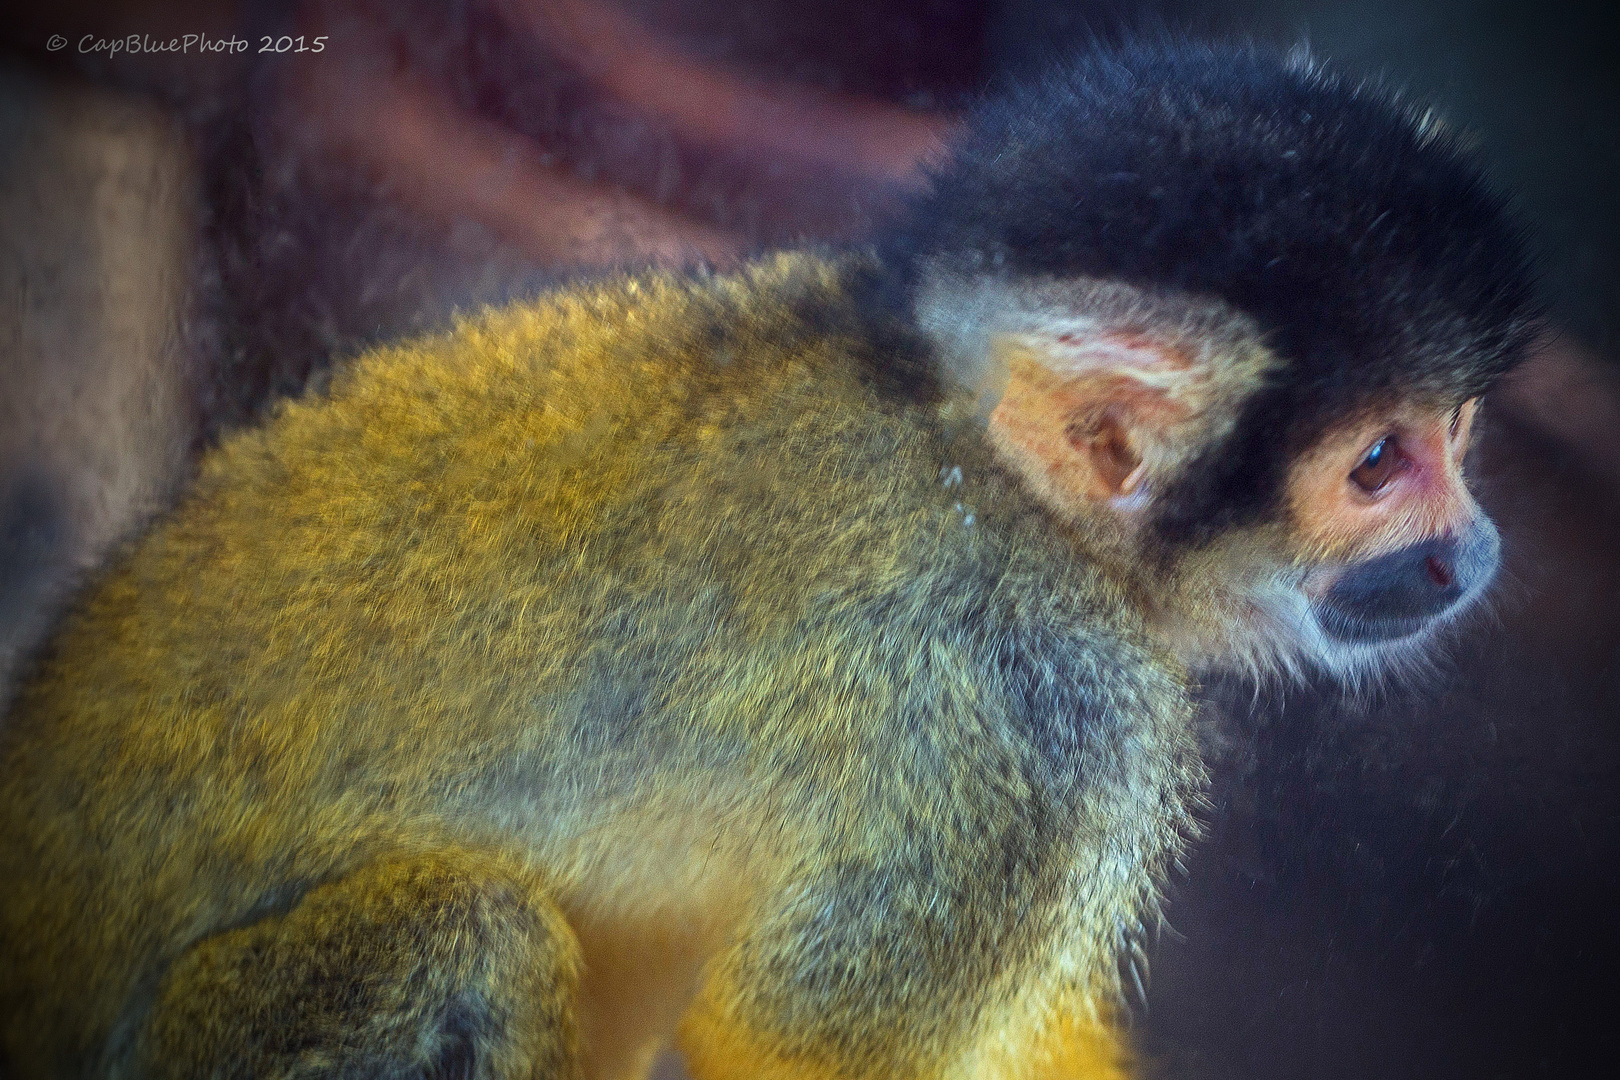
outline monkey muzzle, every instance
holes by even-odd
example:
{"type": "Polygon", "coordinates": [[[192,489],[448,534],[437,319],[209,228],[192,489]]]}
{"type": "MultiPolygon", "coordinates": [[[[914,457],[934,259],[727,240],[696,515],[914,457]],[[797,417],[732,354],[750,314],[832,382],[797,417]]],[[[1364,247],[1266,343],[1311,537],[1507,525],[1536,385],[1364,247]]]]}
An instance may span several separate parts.
{"type": "Polygon", "coordinates": [[[1437,536],[1348,566],[1312,605],[1318,621],[1328,636],[1347,642],[1367,643],[1389,641],[1418,634],[1440,617],[1460,611],[1478,597],[1489,583],[1499,563],[1500,542],[1495,527],[1484,517],[1476,517],[1462,533],[1437,536]]]}

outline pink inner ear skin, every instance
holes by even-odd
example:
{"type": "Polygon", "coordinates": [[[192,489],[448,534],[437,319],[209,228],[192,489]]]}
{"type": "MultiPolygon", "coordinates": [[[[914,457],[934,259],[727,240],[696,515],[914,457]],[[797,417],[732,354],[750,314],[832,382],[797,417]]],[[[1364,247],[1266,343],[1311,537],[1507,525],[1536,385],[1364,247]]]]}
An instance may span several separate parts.
{"type": "Polygon", "coordinates": [[[1006,357],[1007,381],[1000,401],[989,417],[988,436],[1005,462],[1016,468],[1052,508],[1067,513],[1106,503],[1137,490],[1145,475],[1143,447],[1189,415],[1191,408],[1135,376],[1150,359],[1162,370],[1172,365],[1156,347],[1123,348],[1115,337],[1100,346],[1095,338],[1066,357],[1018,349],[1006,357]],[[1116,362],[1127,356],[1132,364],[1116,362]]]}
{"type": "Polygon", "coordinates": [[[1090,423],[1072,422],[1067,430],[1071,448],[1088,459],[1091,469],[1109,495],[1125,494],[1128,483],[1134,486],[1133,478],[1141,472],[1141,457],[1134,447],[1123,415],[1123,407],[1117,403],[1108,405],[1090,423]]]}

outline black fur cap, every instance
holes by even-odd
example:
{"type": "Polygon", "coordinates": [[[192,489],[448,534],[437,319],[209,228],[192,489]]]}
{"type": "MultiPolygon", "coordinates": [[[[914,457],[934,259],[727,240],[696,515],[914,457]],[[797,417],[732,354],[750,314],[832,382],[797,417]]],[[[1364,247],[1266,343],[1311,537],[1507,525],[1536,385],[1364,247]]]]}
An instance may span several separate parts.
{"type": "Polygon", "coordinates": [[[1341,79],[1305,60],[1252,47],[1160,42],[1097,50],[985,103],[952,158],[884,246],[885,263],[912,277],[929,261],[962,272],[1095,277],[1219,298],[1256,319],[1286,366],[1250,404],[1231,438],[1211,449],[1162,505],[1160,524],[1167,540],[1191,540],[1262,515],[1277,497],[1283,462],[1327,423],[1384,394],[1417,394],[1458,401],[1481,392],[1523,356],[1538,328],[1530,253],[1521,229],[1454,136],[1386,90],[1341,79]]]}

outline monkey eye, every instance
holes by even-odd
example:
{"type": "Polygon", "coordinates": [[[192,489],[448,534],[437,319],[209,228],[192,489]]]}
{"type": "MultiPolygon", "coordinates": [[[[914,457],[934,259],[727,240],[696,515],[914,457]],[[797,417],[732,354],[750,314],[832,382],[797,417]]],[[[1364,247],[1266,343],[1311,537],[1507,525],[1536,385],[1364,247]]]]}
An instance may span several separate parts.
{"type": "Polygon", "coordinates": [[[1394,473],[1400,457],[1395,437],[1391,435],[1379,440],[1367,453],[1360,463],[1350,474],[1350,479],[1364,491],[1370,494],[1377,492],[1386,485],[1394,473]]]}

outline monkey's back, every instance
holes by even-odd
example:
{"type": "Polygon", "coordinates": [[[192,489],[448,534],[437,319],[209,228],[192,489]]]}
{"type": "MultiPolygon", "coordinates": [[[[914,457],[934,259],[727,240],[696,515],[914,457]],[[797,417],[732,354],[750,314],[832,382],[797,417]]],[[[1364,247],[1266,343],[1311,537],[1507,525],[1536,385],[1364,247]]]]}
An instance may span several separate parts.
{"type": "MultiPolygon", "coordinates": [[[[0,964],[16,974],[0,992],[12,1044],[119,1042],[168,960],[195,939],[278,910],[379,853],[452,844],[519,844],[565,880],[592,830],[629,805],[674,811],[699,788],[723,802],[728,776],[763,772],[799,814],[878,773],[909,791],[836,828],[851,851],[920,808],[967,831],[1012,815],[1049,812],[1029,790],[1038,746],[999,721],[994,679],[1019,679],[1016,641],[1000,643],[1007,671],[974,671],[997,632],[984,581],[1019,581],[1019,561],[1052,541],[977,531],[939,479],[951,447],[925,410],[879,391],[835,319],[854,316],[839,265],[794,256],[732,278],[643,277],[472,318],[445,336],[369,354],[335,377],[329,390],[284,405],[264,427],[235,436],[205,461],[195,493],[86,593],[21,694],[0,738],[0,964]],[[920,714],[935,724],[922,754],[905,752],[920,714]]],[[[1074,660],[1133,694],[1122,629],[1068,611],[1074,660]]],[[[981,513],[1014,494],[989,483],[976,489],[981,513]]],[[[1147,827],[1179,827],[1170,810],[1147,827]]],[[[1005,605],[1036,601],[1013,588],[1005,605]]]]}

